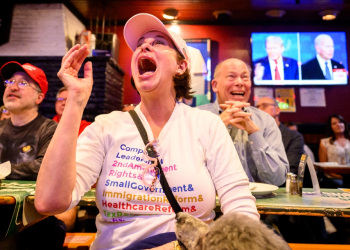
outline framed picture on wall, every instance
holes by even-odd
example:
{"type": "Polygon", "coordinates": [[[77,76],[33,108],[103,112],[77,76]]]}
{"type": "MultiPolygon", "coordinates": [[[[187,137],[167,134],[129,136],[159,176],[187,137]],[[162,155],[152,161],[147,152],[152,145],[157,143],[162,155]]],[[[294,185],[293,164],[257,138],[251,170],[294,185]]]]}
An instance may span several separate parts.
{"type": "Polygon", "coordinates": [[[211,41],[209,38],[204,38],[200,39],[196,38],[197,39],[185,39],[188,47],[191,60],[191,73],[192,91],[195,91],[194,96],[194,100],[189,102],[185,101],[188,104],[192,106],[199,106],[210,102],[211,96],[211,83],[210,85],[211,77],[211,41]]]}

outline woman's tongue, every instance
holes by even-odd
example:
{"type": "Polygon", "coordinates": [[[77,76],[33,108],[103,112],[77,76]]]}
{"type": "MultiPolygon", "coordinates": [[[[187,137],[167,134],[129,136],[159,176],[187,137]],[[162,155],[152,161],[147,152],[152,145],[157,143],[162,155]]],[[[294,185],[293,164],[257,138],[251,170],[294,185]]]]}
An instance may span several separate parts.
{"type": "Polygon", "coordinates": [[[155,72],[156,68],[156,66],[151,60],[147,59],[141,59],[139,65],[139,69],[140,75],[147,76],[147,75],[151,75],[155,72]]]}

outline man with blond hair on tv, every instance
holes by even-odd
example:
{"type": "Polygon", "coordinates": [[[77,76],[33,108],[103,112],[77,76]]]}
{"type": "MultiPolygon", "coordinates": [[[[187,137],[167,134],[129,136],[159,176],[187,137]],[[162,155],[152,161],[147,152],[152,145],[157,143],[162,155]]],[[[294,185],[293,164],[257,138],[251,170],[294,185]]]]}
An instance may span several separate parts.
{"type": "Polygon", "coordinates": [[[254,80],[294,80],[299,79],[298,65],[296,60],[282,55],[285,49],[283,43],[283,39],[279,36],[268,36],[265,41],[265,48],[267,53],[266,57],[259,59],[254,62],[254,80]]]}

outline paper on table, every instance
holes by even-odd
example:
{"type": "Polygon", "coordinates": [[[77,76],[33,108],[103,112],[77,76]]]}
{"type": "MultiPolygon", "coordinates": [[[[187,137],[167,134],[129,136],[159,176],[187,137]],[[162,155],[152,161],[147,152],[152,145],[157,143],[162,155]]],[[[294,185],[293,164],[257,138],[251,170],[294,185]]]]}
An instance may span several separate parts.
{"type": "Polygon", "coordinates": [[[36,221],[37,222],[44,218],[46,216],[39,213],[36,209],[33,203],[28,202],[27,199],[24,199],[23,208],[23,225],[25,226],[36,221]]]}
{"type": "Polygon", "coordinates": [[[0,165],[0,179],[5,179],[5,177],[9,175],[11,172],[11,165],[10,161],[6,161],[8,162],[5,162],[1,164],[0,165]]]}
{"type": "Polygon", "coordinates": [[[313,164],[317,166],[324,167],[334,166],[338,166],[339,165],[338,162],[314,162],[313,164]]]}

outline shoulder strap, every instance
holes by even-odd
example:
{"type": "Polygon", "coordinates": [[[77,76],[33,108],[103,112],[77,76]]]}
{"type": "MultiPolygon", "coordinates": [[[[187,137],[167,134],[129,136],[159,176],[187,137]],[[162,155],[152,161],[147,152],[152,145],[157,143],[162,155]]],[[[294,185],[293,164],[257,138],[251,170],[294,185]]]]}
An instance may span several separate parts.
{"type": "Polygon", "coordinates": [[[148,136],[146,131],[139,117],[135,111],[134,110],[130,110],[129,113],[131,116],[134,122],[137,127],[140,134],[145,145],[149,144],[148,143],[148,136]]]}
{"type": "MultiPolygon", "coordinates": [[[[174,196],[171,190],[167,181],[158,158],[157,159],[157,166],[160,172],[160,183],[169,202],[171,206],[175,213],[176,214],[179,212],[183,212],[180,206],[174,196]]],[[[139,132],[145,145],[147,145],[149,141],[147,133],[139,117],[135,111],[130,109],[129,113],[138,129],[139,132]]],[[[148,147],[147,150],[150,156],[156,158],[156,153],[153,148],[154,147],[148,147]]]]}

